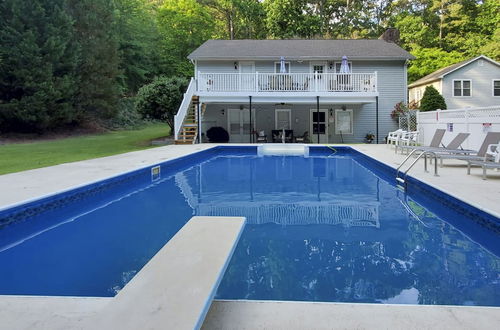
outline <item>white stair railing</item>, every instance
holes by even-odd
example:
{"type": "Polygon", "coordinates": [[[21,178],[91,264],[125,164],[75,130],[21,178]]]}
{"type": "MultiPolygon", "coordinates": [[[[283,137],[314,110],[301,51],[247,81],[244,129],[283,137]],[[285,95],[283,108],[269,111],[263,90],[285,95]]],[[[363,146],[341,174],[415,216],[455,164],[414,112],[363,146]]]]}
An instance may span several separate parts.
{"type": "Polygon", "coordinates": [[[196,83],[194,78],[191,78],[189,85],[185,93],[181,104],[177,113],[174,118],[174,136],[176,141],[180,132],[182,128],[184,120],[188,112],[191,101],[193,96],[196,89],[196,83]]]}

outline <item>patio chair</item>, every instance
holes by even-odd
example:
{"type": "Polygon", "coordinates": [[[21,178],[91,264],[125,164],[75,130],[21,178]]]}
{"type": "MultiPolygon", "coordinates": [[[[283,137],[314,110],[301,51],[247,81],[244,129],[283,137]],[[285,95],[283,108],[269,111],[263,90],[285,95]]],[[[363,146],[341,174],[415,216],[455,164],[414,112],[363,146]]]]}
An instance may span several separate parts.
{"type": "Polygon", "coordinates": [[[403,133],[407,132],[401,129],[398,129],[398,130],[391,132],[389,132],[387,139],[387,144],[390,145],[396,145],[398,142],[403,133]]]}
{"type": "Polygon", "coordinates": [[[482,162],[493,159],[495,157],[487,153],[490,149],[490,145],[497,145],[500,141],[500,132],[488,132],[484,139],[482,144],[478,151],[470,150],[463,150],[459,149],[451,150],[444,150],[436,152],[436,156],[440,159],[440,165],[443,166],[443,159],[454,159],[461,160],[469,162],[477,161],[482,162]]]}
{"type": "Polygon", "coordinates": [[[416,146],[418,142],[418,139],[419,131],[409,131],[411,132],[406,132],[402,133],[402,134],[398,141],[395,145],[395,151],[397,154],[398,147],[412,146],[416,146]]]}
{"type": "Polygon", "coordinates": [[[468,161],[467,168],[467,174],[470,175],[471,170],[471,166],[474,165],[481,166],[483,170],[482,177],[483,181],[487,179],[487,175],[486,170],[488,169],[492,169],[496,170],[500,169],[500,143],[496,144],[490,144],[487,149],[485,159],[484,161],[468,161]],[[491,160],[486,160],[487,157],[492,157],[491,160]]]}
{"type": "Polygon", "coordinates": [[[422,150],[426,148],[439,148],[442,144],[442,140],[446,131],[446,129],[436,129],[433,137],[429,145],[430,146],[424,147],[419,146],[403,145],[398,146],[403,150],[408,150],[406,151],[412,150],[417,148],[422,150]]]}
{"type": "Polygon", "coordinates": [[[267,134],[266,136],[265,131],[261,130],[263,131],[256,132],[258,131],[255,132],[256,140],[257,143],[267,143],[267,134]]]}
{"type": "Polygon", "coordinates": [[[309,143],[309,134],[307,130],[302,136],[298,136],[295,138],[295,142],[298,143],[309,143]]]}

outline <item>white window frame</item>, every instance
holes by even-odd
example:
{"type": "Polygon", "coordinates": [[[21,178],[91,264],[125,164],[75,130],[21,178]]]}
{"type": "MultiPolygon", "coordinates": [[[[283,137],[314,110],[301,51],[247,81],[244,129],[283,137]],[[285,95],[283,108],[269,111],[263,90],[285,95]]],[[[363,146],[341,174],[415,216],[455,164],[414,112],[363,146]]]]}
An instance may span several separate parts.
{"type": "Polygon", "coordinates": [[[495,97],[500,97],[500,95],[495,95],[495,83],[496,81],[500,82],[500,79],[492,79],[492,96],[495,97]]]}
{"type": "Polygon", "coordinates": [[[452,97],[461,98],[471,98],[473,95],[472,89],[473,91],[472,80],[470,79],[453,79],[452,82],[452,89],[451,93],[452,97]],[[464,81],[468,81],[470,84],[470,96],[463,96],[463,89],[464,91],[463,84],[464,81]],[[460,81],[461,83],[461,93],[462,95],[459,96],[455,95],[455,83],[456,81],[460,81]]]}
{"type": "Polygon", "coordinates": [[[324,67],[323,75],[324,73],[328,73],[328,62],[326,61],[311,61],[310,64],[310,68],[309,72],[312,74],[314,74],[314,66],[318,66],[319,65],[324,67]]]}
{"type": "Polygon", "coordinates": [[[288,112],[289,129],[291,130],[292,128],[292,124],[291,109],[275,109],[275,130],[278,130],[278,112],[288,112]]]}
{"type": "MultiPolygon", "coordinates": [[[[282,62],[281,61],[278,61],[274,62],[274,73],[280,73],[278,68],[277,67],[277,63],[278,65],[282,62]]],[[[292,62],[288,61],[283,62],[285,63],[285,68],[288,63],[288,68],[289,68],[287,73],[291,73],[291,63],[292,62]]]]}
{"type": "MultiPolygon", "coordinates": [[[[340,67],[342,63],[342,61],[336,61],[338,62],[334,62],[334,71],[335,73],[339,73],[341,72],[337,71],[337,64],[339,64],[339,69],[340,71],[340,67]]],[[[350,70],[351,74],[353,72],[353,68],[352,63],[351,61],[348,61],[348,63],[350,70]]]]}
{"type": "Polygon", "coordinates": [[[347,110],[339,109],[335,109],[335,134],[339,136],[340,132],[338,129],[338,124],[339,122],[338,117],[338,113],[341,112],[345,113],[346,112],[350,114],[351,121],[350,124],[350,132],[348,132],[342,131],[342,134],[351,135],[353,135],[353,123],[354,119],[353,114],[353,109],[345,109],[347,110]]]}

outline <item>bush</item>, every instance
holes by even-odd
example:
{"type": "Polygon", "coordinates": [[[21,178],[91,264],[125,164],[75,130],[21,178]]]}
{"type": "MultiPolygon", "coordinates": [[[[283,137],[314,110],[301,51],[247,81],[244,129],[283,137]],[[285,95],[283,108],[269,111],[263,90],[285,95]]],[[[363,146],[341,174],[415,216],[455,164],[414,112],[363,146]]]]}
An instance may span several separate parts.
{"type": "Polygon", "coordinates": [[[185,78],[177,77],[173,77],[169,78],[164,76],[155,78],[153,82],[140,88],[136,98],[136,110],[145,118],[159,120],[166,122],[170,127],[172,132],[174,127],[174,117],[182,101],[183,95],[189,82],[185,78]]]}
{"type": "Polygon", "coordinates": [[[135,129],[140,127],[149,121],[143,119],[141,115],[137,110],[135,105],[136,101],[134,97],[128,98],[123,98],[119,100],[118,105],[118,110],[116,115],[114,118],[104,121],[103,125],[107,128],[115,130],[118,129],[135,129]]]}
{"type": "Polygon", "coordinates": [[[439,109],[447,109],[447,107],[444,99],[442,95],[432,86],[427,86],[425,90],[424,94],[421,100],[420,106],[420,110],[423,111],[431,111],[439,109]]]}
{"type": "Polygon", "coordinates": [[[229,135],[227,131],[222,127],[211,127],[207,132],[207,137],[209,140],[209,142],[216,143],[225,143],[229,142],[229,135]]]}

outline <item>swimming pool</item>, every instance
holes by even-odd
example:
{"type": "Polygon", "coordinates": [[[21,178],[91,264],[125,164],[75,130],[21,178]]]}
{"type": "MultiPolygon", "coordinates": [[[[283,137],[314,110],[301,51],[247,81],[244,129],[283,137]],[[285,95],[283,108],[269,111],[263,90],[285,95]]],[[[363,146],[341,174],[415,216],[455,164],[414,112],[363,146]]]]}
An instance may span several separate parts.
{"type": "Polygon", "coordinates": [[[150,167],[0,212],[0,294],[114,296],[193,215],[247,216],[247,224],[217,293],[219,299],[248,299],[500,306],[499,288],[500,258],[498,219],[439,192],[415,180],[409,180],[408,195],[395,188],[393,170],[349,148],[338,148],[334,151],[323,147],[312,147],[309,157],[257,156],[255,147],[219,147],[161,164],[161,176],[152,177],[150,167]]]}

